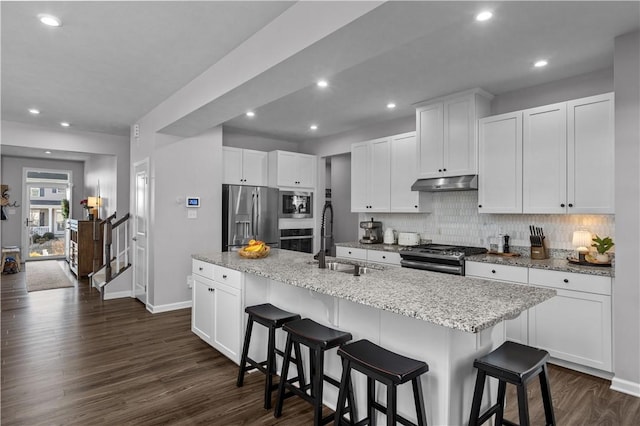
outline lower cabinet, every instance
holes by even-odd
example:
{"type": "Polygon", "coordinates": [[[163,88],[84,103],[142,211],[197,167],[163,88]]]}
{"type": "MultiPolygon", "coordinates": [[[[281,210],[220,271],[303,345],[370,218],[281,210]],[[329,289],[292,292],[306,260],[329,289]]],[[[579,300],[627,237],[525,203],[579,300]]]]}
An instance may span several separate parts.
{"type": "Polygon", "coordinates": [[[520,267],[515,267],[476,262],[466,262],[467,276],[506,281],[552,288],[558,292],[556,296],[522,313],[519,317],[506,322],[506,339],[547,350],[554,359],[568,362],[574,365],[587,367],[608,372],[612,372],[612,327],[611,304],[611,277],[520,267]]]}
{"type": "Polygon", "coordinates": [[[241,352],[243,310],[242,305],[242,273],[193,259],[192,318],[192,331],[202,339],[234,362],[239,363],[241,352]]]}
{"type": "Polygon", "coordinates": [[[366,261],[395,266],[400,266],[400,262],[401,258],[399,253],[391,251],[343,247],[337,245],[336,250],[336,257],[346,259],[366,261]]]}

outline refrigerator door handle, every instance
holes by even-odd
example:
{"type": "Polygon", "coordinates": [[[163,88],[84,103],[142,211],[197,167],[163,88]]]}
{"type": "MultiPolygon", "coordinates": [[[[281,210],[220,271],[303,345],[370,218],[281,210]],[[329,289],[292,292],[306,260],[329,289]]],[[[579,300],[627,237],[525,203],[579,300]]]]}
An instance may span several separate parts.
{"type": "Polygon", "coordinates": [[[259,235],[258,230],[257,214],[258,208],[257,210],[256,205],[258,201],[258,195],[257,190],[252,194],[251,217],[251,226],[252,238],[254,238],[259,235]]]}

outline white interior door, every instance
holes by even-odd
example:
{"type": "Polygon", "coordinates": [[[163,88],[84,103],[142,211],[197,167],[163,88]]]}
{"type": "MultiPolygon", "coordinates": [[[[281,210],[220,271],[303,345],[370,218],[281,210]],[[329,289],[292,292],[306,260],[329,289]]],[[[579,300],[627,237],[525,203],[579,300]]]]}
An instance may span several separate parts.
{"type": "Polygon", "coordinates": [[[135,194],[133,218],[134,220],[134,235],[133,239],[134,243],[134,270],[133,291],[136,298],[146,305],[148,298],[148,228],[149,208],[148,159],[134,165],[135,169],[135,194]]]}

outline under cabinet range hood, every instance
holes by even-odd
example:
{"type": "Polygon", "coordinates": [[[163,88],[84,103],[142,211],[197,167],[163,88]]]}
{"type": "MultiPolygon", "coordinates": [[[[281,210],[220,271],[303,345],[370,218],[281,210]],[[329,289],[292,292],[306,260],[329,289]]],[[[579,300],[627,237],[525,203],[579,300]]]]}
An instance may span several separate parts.
{"type": "Polygon", "coordinates": [[[462,176],[443,177],[439,178],[423,179],[417,180],[411,187],[412,191],[432,192],[453,191],[457,191],[478,190],[478,175],[464,175],[462,176]]]}

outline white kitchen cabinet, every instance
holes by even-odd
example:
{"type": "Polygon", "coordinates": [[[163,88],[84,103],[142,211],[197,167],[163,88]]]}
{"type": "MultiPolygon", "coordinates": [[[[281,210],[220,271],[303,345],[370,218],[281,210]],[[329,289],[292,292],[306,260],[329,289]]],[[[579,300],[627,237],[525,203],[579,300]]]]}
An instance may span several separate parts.
{"type": "MultiPolygon", "coordinates": [[[[467,261],[465,264],[465,276],[502,281],[519,284],[528,284],[528,268],[515,266],[493,264],[489,263],[467,261]]],[[[525,311],[513,319],[505,321],[505,339],[523,344],[528,344],[528,313],[525,311]]]]}
{"type": "Polygon", "coordinates": [[[368,213],[381,212],[399,212],[406,213],[431,211],[430,195],[423,192],[411,191],[411,185],[416,181],[416,168],[415,153],[417,140],[415,132],[409,132],[403,134],[352,144],[351,149],[351,211],[368,213]]]}
{"type": "Polygon", "coordinates": [[[278,150],[269,153],[269,186],[275,187],[294,188],[303,188],[314,189],[316,184],[317,156],[278,150]]]}
{"type": "Polygon", "coordinates": [[[365,249],[353,248],[338,246],[336,248],[336,257],[340,258],[367,261],[367,250],[365,249]]]}
{"type": "Polygon", "coordinates": [[[478,212],[483,213],[522,213],[522,112],[515,112],[479,119],[479,165],[478,188],[478,212]]]}
{"type": "Polygon", "coordinates": [[[613,94],[609,93],[481,119],[479,125],[479,213],[576,214],[614,214],[614,121],[613,94]]]}
{"type": "Polygon", "coordinates": [[[197,260],[193,260],[193,266],[192,270],[194,282],[192,290],[192,331],[202,339],[234,362],[239,363],[242,337],[242,273],[222,267],[197,260]]]}
{"type": "Polygon", "coordinates": [[[416,110],[416,125],[418,140],[417,150],[418,170],[418,178],[429,178],[477,174],[477,119],[487,116],[490,110],[490,101],[494,96],[479,89],[469,91],[421,103],[416,110]]]}
{"type": "Polygon", "coordinates": [[[351,149],[352,160],[351,175],[351,212],[390,212],[390,187],[391,183],[390,172],[390,138],[382,138],[374,140],[352,144],[351,149]]]}
{"type": "Polygon", "coordinates": [[[223,183],[241,185],[268,186],[268,152],[230,147],[222,147],[223,155],[223,183]]]}
{"type": "Polygon", "coordinates": [[[391,137],[390,148],[390,212],[431,212],[431,198],[428,193],[417,191],[412,191],[411,188],[417,177],[417,164],[415,155],[417,147],[417,139],[415,131],[391,137]]]}
{"type": "Polygon", "coordinates": [[[523,114],[523,156],[522,161],[523,213],[542,214],[565,213],[567,206],[567,131],[566,102],[525,110],[523,114]]]}
{"type": "Polygon", "coordinates": [[[585,366],[609,372],[612,372],[612,328],[611,305],[611,278],[605,277],[545,270],[530,269],[529,284],[556,288],[557,296],[529,309],[529,344],[548,351],[552,357],[585,366]]]}
{"type": "Polygon", "coordinates": [[[614,159],[615,155],[614,122],[614,93],[609,93],[567,102],[568,141],[567,186],[567,199],[568,213],[577,214],[614,214],[614,159]]]}

